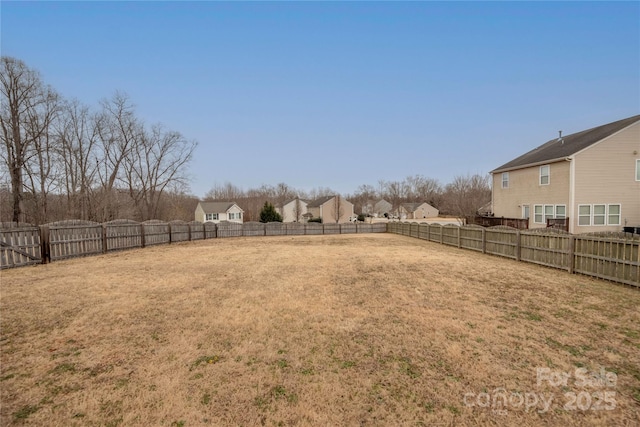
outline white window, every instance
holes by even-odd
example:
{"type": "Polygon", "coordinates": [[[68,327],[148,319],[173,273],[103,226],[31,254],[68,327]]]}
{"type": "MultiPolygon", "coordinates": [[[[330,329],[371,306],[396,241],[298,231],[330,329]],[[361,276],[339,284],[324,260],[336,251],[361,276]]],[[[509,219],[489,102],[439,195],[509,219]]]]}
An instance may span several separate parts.
{"type": "Polygon", "coordinates": [[[608,205],[608,224],[611,225],[620,225],[621,223],[620,218],[621,220],[621,206],[618,204],[612,204],[608,205]]]}
{"type": "Polygon", "coordinates": [[[237,219],[237,220],[241,219],[241,213],[235,213],[231,212],[230,214],[229,212],[229,220],[233,220],[237,219]]]}
{"type": "Polygon", "coordinates": [[[534,222],[537,223],[544,223],[543,212],[543,206],[541,205],[534,205],[534,222]]]}
{"type": "Polygon", "coordinates": [[[530,206],[528,205],[524,205],[522,206],[523,210],[522,217],[524,219],[529,219],[530,215],[530,206]]]}
{"type": "Polygon", "coordinates": [[[555,218],[562,219],[566,218],[566,206],[564,205],[556,205],[555,208],[555,218]]]}
{"type": "Polygon", "coordinates": [[[206,213],[205,216],[205,221],[211,221],[218,220],[218,214],[216,213],[206,213]]]}
{"type": "Polygon", "coordinates": [[[502,172],[502,188],[509,188],[509,174],[508,172],[504,172],[503,174],[502,172]]]}
{"type": "Polygon", "coordinates": [[[593,206],[593,225],[605,225],[606,221],[605,222],[606,216],[606,206],[602,204],[596,205],[595,203],[593,206]]]}
{"type": "Polygon", "coordinates": [[[554,217],[554,205],[544,205],[544,221],[546,224],[547,219],[553,219],[554,217]]]}
{"type": "Polygon", "coordinates": [[[636,181],[640,181],[640,159],[636,159],[636,181]]]}
{"type": "Polygon", "coordinates": [[[550,167],[549,165],[545,165],[540,167],[540,175],[539,184],[542,185],[548,185],[550,182],[550,167]]]}
{"type": "Polygon", "coordinates": [[[579,216],[578,225],[583,226],[587,226],[591,225],[591,205],[579,205],[579,216]]]}

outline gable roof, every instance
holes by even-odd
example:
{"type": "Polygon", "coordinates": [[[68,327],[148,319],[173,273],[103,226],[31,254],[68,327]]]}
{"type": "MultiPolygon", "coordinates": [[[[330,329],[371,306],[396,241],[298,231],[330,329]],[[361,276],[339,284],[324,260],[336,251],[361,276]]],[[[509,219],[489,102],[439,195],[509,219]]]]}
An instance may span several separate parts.
{"type": "Polygon", "coordinates": [[[429,206],[429,207],[433,208],[434,207],[425,202],[414,202],[412,203],[408,202],[406,203],[401,203],[401,206],[409,212],[415,212],[420,206],[425,205],[429,206]]]}
{"type": "Polygon", "coordinates": [[[227,212],[232,206],[237,205],[235,202],[218,201],[216,202],[198,202],[201,206],[205,213],[218,213],[227,212]]]}
{"type": "Polygon", "coordinates": [[[302,203],[307,204],[310,202],[306,199],[300,198],[291,198],[293,199],[286,200],[283,204],[282,206],[285,206],[291,203],[297,201],[295,200],[299,200],[302,203]]]}
{"type": "Polygon", "coordinates": [[[497,168],[490,173],[492,173],[521,168],[530,165],[541,164],[549,161],[562,159],[572,155],[610,136],[640,120],[640,115],[636,115],[628,118],[558,138],[553,139],[497,168]]]}
{"type": "Polygon", "coordinates": [[[318,207],[322,205],[328,201],[328,200],[332,199],[337,196],[326,196],[314,200],[308,203],[307,207],[318,207]]]}

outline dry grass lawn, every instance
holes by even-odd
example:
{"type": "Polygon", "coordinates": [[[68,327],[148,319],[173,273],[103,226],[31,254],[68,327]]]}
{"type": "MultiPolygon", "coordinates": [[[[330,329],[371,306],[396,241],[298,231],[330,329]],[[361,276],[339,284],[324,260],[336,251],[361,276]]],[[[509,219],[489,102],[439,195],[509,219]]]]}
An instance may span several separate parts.
{"type": "Polygon", "coordinates": [[[640,290],[393,234],[357,235],[231,238],[160,246],[1,272],[0,291],[1,334],[0,425],[113,426],[395,425],[640,426],[640,290]]]}

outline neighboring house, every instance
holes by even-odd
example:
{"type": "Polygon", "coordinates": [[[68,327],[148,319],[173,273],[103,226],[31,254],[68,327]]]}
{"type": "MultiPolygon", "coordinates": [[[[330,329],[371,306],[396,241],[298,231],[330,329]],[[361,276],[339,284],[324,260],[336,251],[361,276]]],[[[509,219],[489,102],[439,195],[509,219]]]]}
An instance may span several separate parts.
{"type": "Polygon", "coordinates": [[[286,202],[282,206],[277,209],[279,214],[282,216],[283,222],[306,222],[307,215],[307,206],[309,202],[306,200],[297,197],[293,199],[286,202]]]}
{"type": "Polygon", "coordinates": [[[439,210],[428,204],[429,203],[423,202],[425,203],[402,203],[398,209],[400,218],[403,219],[414,219],[433,218],[438,216],[439,210]]]}
{"type": "Polygon", "coordinates": [[[195,220],[201,222],[211,222],[218,223],[222,221],[228,221],[232,222],[243,223],[243,216],[244,212],[235,202],[217,201],[212,202],[199,202],[195,210],[195,220]]]}
{"type": "Polygon", "coordinates": [[[362,214],[369,215],[373,217],[384,217],[386,213],[388,216],[393,209],[392,204],[383,199],[381,199],[376,202],[374,200],[370,200],[363,206],[362,210],[362,214]]]}
{"type": "Polygon", "coordinates": [[[307,209],[313,218],[321,218],[323,223],[344,223],[349,222],[354,216],[354,205],[350,202],[340,196],[326,196],[307,203],[307,209]]]}
{"type": "Polygon", "coordinates": [[[640,115],[632,117],[569,135],[556,138],[532,150],[492,171],[492,212],[495,217],[529,218],[529,228],[546,227],[546,220],[554,218],[568,218],[568,228],[571,233],[606,231],[621,231],[624,226],[640,226],[640,115]]]}

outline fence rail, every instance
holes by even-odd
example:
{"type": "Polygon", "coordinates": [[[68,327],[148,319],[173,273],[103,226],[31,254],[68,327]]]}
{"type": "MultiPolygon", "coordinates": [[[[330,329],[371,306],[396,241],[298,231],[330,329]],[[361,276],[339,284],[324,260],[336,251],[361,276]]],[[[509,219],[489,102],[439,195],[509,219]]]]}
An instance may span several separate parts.
{"type": "Polygon", "coordinates": [[[578,273],[633,286],[640,287],[640,238],[629,233],[618,233],[599,235],[573,235],[559,229],[523,230],[505,226],[498,226],[487,228],[476,225],[456,226],[421,223],[416,227],[415,223],[403,223],[393,222],[388,224],[388,232],[419,238],[429,241],[522,261],[565,270],[571,273],[578,273]]]}
{"type": "Polygon", "coordinates": [[[249,222],[244,224],[234,223],[208,223],[176,221],[166,222],[155,220],[140,223],[129,220],[117,220],[102,224],[88,221],[71,220],[48,224],[38,227],[30,224],[0,223],[0,265],[2,269],[43,263],[75,257],[99,254],[119,250],[138,248],[155,245],[206,239],[247,236],[284,235],[309,235],[386,232],[386,223],[370,224],[266,223],[249,222]]]}

